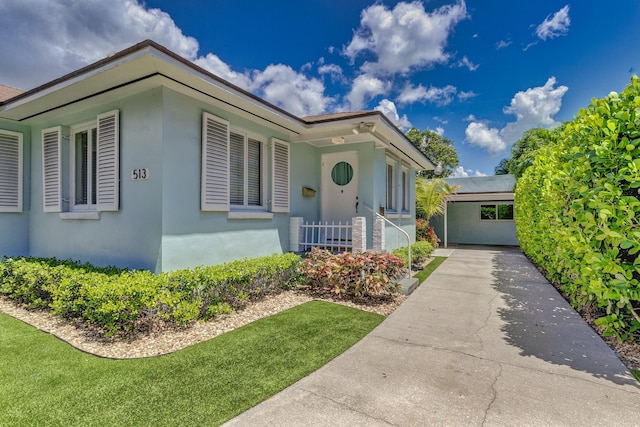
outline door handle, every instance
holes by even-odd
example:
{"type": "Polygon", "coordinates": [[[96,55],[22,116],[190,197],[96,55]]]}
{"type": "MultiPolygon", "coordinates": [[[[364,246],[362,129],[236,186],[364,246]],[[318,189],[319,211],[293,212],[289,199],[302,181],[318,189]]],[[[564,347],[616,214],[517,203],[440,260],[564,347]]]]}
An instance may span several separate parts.
{"type": "Polygon", "coordinates": [[[355,210],[356,214],[358,213],[359,199],[359,198],[357,195],[356,197],[355,210]]]}

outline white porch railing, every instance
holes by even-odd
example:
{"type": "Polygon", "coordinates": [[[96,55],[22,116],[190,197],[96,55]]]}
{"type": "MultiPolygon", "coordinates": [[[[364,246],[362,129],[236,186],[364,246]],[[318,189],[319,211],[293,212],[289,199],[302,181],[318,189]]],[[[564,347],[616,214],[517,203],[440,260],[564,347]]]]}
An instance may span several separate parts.
{"type": "Polygon", "coordinates": [[[334,252],[353,251],[366,251],[366,220],[362,217],[353,217],[351,223],[333,222],[304,222],[303,218],[299,217],[290,217],[290,250],[294,252],[309,251],[312,247],[316,247],[334,252]]]}

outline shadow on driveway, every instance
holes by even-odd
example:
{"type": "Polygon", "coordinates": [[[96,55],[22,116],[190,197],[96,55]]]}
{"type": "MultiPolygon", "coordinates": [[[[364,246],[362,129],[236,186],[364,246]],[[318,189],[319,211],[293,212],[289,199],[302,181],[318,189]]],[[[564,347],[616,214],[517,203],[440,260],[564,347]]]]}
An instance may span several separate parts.
{"type": "Polygon", "coordinates": [[[498,308],[498,315],[505,323],[501,330],[506,334],[506,341],[520,349],[520,355],[538,358],[556,365],[563,365],[621,385],[631,385],[640,388],[638,383],[616,356],[612,357],[613,352],[602,339],[566,301],[518,249],[508,248],[496,253],[493,260],[494,288],[502,294],[507,307],[498,308]]]}

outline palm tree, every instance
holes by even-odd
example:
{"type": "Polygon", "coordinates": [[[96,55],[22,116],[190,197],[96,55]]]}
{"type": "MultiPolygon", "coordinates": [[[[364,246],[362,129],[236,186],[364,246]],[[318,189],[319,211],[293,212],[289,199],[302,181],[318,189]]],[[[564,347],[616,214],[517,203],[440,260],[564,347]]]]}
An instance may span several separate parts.
{"type": "Polygon", "coordinates": [[[444,203],[447,196],[458,190],[462,186],[453,186],[442,179],[430,179],[418,178],[416,184],[416,202],[418,215],[428,221],[433,215],[439,215],[444,213],[444,203]]]}

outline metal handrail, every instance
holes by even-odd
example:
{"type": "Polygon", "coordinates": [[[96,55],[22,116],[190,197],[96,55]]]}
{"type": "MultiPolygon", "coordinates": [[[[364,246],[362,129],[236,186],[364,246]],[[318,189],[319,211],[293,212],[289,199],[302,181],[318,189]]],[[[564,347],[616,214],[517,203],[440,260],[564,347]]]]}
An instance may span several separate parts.
{"type": "Polygon", "coordinates": [[[408,245],[407,244],[408,250],[408,270],[407,277],[411,279],[411,242],[409,234],[404,230],[383,216],[376,212],[369,206],[363,202],[364,207],[376,216],[382,219],[403,234],[404,234],[407,239],[408,245]]]}

